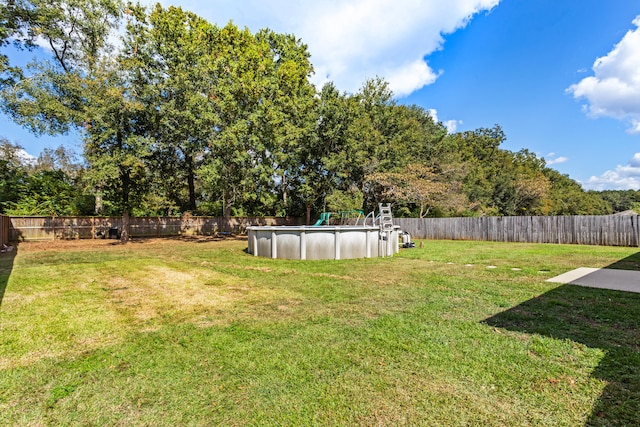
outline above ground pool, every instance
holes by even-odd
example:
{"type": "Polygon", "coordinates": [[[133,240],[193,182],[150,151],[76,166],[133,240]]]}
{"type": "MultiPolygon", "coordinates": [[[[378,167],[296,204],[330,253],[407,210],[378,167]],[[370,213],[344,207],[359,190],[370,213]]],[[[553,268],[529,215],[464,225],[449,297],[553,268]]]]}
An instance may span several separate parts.
{"type": "Polygon", "coordinates": [[[368,258],[391,256],[399,251],[399,226],[393,226],[383,231],[380,226],[255,226],[247,227],[248,239],[248,252],[256,256],[275,258],[307,260],[368,258]]]}

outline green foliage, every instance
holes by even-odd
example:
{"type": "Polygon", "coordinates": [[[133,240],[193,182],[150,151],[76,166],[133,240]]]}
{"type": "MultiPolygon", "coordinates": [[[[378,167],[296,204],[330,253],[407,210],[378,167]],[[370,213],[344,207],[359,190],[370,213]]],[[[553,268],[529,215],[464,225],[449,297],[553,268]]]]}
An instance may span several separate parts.
{"type": "Polygon", "coordinates": [[[353,187],[347,191],[333,190],[331,194],[327,195],[325,199],[325,203],[329,211],[334,212],[356,210],[361,210],[363,205],[364,197],[362,193],[357,188],[353,187]]]}
{"type": "Polygon", "coordinates": [[[84,1],[64,0],[20,0],[10,2],[9,8],[13,23],[9,35],[15,37],[17,44],[33,48],[37,39],[46,42],[52,51],[51,61],[43,60],[30,63],[25,70],[12,71],[13,84],[2,87],[2,109],[18,123],[37,133],[62,134],[75,126],[80,126],[87,117],[86,111],[88,90],[87,79],[91,79],[95,70],[101,66],[101,62],[109,53],[108,35],[116,28],[122,7],[120,0],[88,0],[84,1]]]}
{"type": "Polygon", "coordinates": [[[15,200],[8,203],[5,212],[9,215],[22,215],[26,216],[33,215],[57,216],[72,215],[93,215],[95,204],[95,197],[82,194],[82,188],[74,183],[72,179],[61,170],[42,170],[28,175],[22,185],[19,197],[15,200]]]}
{"type": "Polygon", "coordinates": [[[607,190],[598,193],[606,202],[610,203],[613,210],[613,212],[621,212],[629,210],[634,210],[638,211],[638,204],[640,204],[640,191],[628,190],[607,190]]]}
{"type": "Polygon", "coordinates": [[[3,138],[0,141],[0,213],[5,213],[10,206],[18,201],[26,189],[28,178],[28,167],[23,164],[18,154],[19,150],[23,150],[20,146],[12,144],[7,140],[3,138]]]}
{"type": "Polygon", "coordinates": [[[613,213],[611,206],[599,193],[591,191],[585,192],[577,182],[564,175],[552,169],[547,168],[543,171],[551,183],[551,189],[545,203],[544,213],[548,215],[605,215],[613,213]]]}
{"type": "Polygon", "coordinates": [[[74,160],[74,153],[62,147],[55,150],[48,149],[43,152],[35,163],[28,163],[21,157],[22,147],[9,143],[6,139],[0,141],[0,189],[0,213],[5,213],[11,215],[89,215],[94,213],[95,205],[95,197],[85,194],[82,182],[83,166],[74,160]]]}
{"type": "Polygon", "coordinates": [[[525,149],[514,153],[500,147],[507,137],[499,125],[451,134],[421,107],[397,104],[387,82],[379,78],[367,80],[356,94],[343,94],[330,82],[317,91],[308,79],[314,73],[307,46],[296,37],[264,29],[254,34],[231,23],[222,28],[178,7],[127,5],[118,0],[17,0],[0,5],[0,49],[10,41],[31,50],[37,40],[45,40],[53,50],[50,60],[39,60],[23,69],[13,67],[5,56],[0,56],[0,98],[3,111],[35,133],[61,134],[75,127],[82,134],[84,163],[80,166],[64,148],[42,152],[36,172],[5,162],[0,181],[0,208],[20,212],[86,212],[94,199],[98,210],[115,214],[155,215],[188,212],[258,215],[306,215],[308,220],[328,204],[373,210],[383,198],[395,204],[395,211],[414,216],[487,215],[545,215],[598,214],[631,209],[640,199],[637,192],[586,193],[579,184],[546,167],[544,160],[525,149]],[[69,184],[55,198],[41,180],[69,184]],[[62,179],[32,175],[43,170],[60,170],[66,175],[62,179]],[[122,48],[115,53],[108,44],[111,37],[118,38],[122,48]]]}
{"type": "Polygon", "coordinates": [[[13,215],[45,215],[49,216],[71,214],[70,210],[71,204],[75,197],[73,186],[67,180],[65,174],[61,171],[42,171],[30,175],[19,200],[10,204],[6,214],[13,215]]]}
{"type": "Polygon", "coordinates": [[[447,182],[431,168],[419,163],[408,164],[405,169],[388,172],[380,172],[368,175],[367,180],[372,186],[378,186],[382,188],[378,198],[381,200],[399,202],[404,204],[415,205],[419,208],[419,217],[424,218],[432,208],[437,207],[441,209],[445,208],[457,211],[464,209],[466,199],[459,197],[459,189],[452,183],[447,182]]]}

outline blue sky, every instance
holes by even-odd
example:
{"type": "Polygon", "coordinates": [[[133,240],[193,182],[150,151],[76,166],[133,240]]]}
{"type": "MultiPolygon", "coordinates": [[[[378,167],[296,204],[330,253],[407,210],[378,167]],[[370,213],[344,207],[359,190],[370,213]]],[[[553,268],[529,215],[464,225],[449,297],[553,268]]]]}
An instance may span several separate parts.
{"type": "MultiPolygon", "coordinates": [[[[508,137],[503,148],[515,151],[526,148],[544,158],[552,167],[578,181],[587,189],[640,189],[640,2],[633,0],[410,0],[211,0],[161,0],[162,5],[182,6],[221,26],[232,20],[237,25],[255,31],[266,26],[278,32],[293,33],[309,46],[316,72],[313,81],[317,86],[330,79],[343,91],[355,92],[368,77],[381,76],[388,80],[400,103],[416,104],[433,111],[433,115],[454,130],[460,131],[500,125],[508,137]]],[[[30,153],[36,155],[45,147],[53,148],[63,143],[80,150],[75,136],[54,138],[36,137],[0,117],[0,135],[20,144],[30,153]]]]}

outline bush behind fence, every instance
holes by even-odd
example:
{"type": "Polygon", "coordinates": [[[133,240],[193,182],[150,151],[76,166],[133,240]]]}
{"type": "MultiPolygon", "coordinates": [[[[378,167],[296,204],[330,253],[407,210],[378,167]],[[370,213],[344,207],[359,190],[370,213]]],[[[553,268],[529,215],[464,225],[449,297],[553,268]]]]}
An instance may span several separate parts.
{"type": "Polygon", "coordinates": [[[395,218],[394,223],[411,234],[413,238],[452,240],[471,240],[509,242],[574,244],[640,247],[640,215],[612,216],[547,216],[456,218],[435,218],[415,219],[395,218]]]}
{"type": "MultiPolygon", "coordinates": [[[[166,237],[184,235],[199,235],[210,236],[222,232],[243,233],[249,225],[300,225],[302,220],[298,218],[254,217],[232,218],[228,221],[221,217],[130,217],[129,222],[129,236],[134,237],[166,237]]],[[[117,228],[121,233],[123,224],[122,217],[10,217],[10,241],[70,239],[90,239],[109,235],[109,230],[117,228]]]]}

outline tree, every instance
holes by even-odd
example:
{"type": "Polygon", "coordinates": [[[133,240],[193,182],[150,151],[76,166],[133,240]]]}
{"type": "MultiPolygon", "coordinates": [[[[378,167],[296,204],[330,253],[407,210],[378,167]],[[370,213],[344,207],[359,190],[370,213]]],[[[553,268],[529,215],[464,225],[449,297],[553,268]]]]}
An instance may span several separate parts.
{"type": "Polygon", "coordinates": [[[217,47],[215,41],[219,29],[194,14],[175,7],[164,9],[157,4],[148,18],[148,26],[135,37],[138,50],[144,49],[147,53],[141,56],[140,68],[145,72],[144,76],[153,87],[145,101],[147,110],[154,112],[151,135],[154,139],[151,170],[155,174],[156,198],[164,194],[166,200],[187,210],[195,211],[197,207],[196,175],[199,168],[208,153],[208,145],[212,138],[219,120],[214,108],[215,104],[209,97],[212,87],[217,84],[213,58],[217,47]]]}
{"type": "MultiPolygon", "coordinates": [[[[1,94],[3,110],[11,116],[16,122],[25,126],[37,134],[58,134],[67,132],[72,128],[80,129],[87,142],[107,138],[96,134],[96,129],[106,122],[98,116],[105,110],[104,104],[113,98],[117,90],[107,87],[106,83],[115,83],[113,61],[109,59],[110,48],[107,38],[118,25],[123,6],[119,0],[88,0],[84,1],[56,0],[50,1],[32,0],[12,2],[9,9],[15,20],[10,32],[24,46],[32,48],[37,40],[45,42],[50,50],[52,59],[38,61],[13,74],[12,84],[4,86],[1,94]]],[[[95,150],[88,148],[89,155],[95,150]]]]}
{"type": "Polygon", "coordinates": [[[60,170],[72,179],[76,180],[80,178],[84,169],[84,167],[78,158],[77,154],[72,150],[61,145],[55,149],[44,148],[37,159],[34,167],[36,171],[47,170],[60,170]]]}
{"type": "Polygon", "coordinates": [[[304,208],[307,223],[311,223],[311,213],[314,208],[325,210],[325,197],[340,187],[347,190],[351,187],[348,170],[348,160],[354,147],[354,141],[351,136],[351,127],[356,114],[356,105],[346,94],[341,94],[332,83],[327,83],[322,87],[315,105],[313,120],[314,126],[312,132],[298,144],[291,148],[292,166],[290,183],[292,187],[294,196],[304,208]]]}
{"type": "Polygon", "coordinates": [[[74,203],[78,196],[77,188],[73,184],[72,180],[61,170],[40,170],[29,175],[26,181],[23,192],[18,200],[10,204],[7,213],[11,215],[44,215],[48,216],[71,215],[82,213],[77,211],[74,203]]]}
{"type": "Polygon", "coordinates": [[[312,69],[308,59],[309,55],[305,46],[292,36],[281,36],[268,31],[263,31],[254,36],[247,30],[240,30],[230,23],[217,32],[213,42],[215,46],[212,52],[212,85],[208,93],[217,119],[208,147],[209,151],[199,175],[208,193],[223,200],[225,218],[229,218],[233,208],[237,212],[243,208],[255,209],[261,206],[265,210],[276,208],[276,196],[279,191],[282,198],[282,210],[286,210],[288,203],[289,184],[294,173],[294,165],[290,153],[310,131],[313,100],[313,90],[307,79],[312,69]]]}
{"type": "Polygon", "coordinates": [[[123,217],[122,241],[126,242],[128,238],[128,219],[132,211],[141,201],[148,187],[146,160],[149,156],[151,141],[148,132],[149,115],[138,96],[140,87],[135,80],[135,68],[128,70],[125,56],[112,63],[105,63],[88,84],[92,89],[87,97],[88,105],[85,111],[89,118],[85,123],[84,152],[88,162],[87,179],[96,190],[108,194],[123,217]]]}
{"type": "Polygon", "coordinates": [[[599,193],[593,192],[585,192],[581,185],[570,177],[550,168],[545,168],[543,172],[548,178],[551,185],[550,189],[544,201],[543,215],[604,215],[614,213],[610,204],[604,200],[599,193]]]}
{"type": "Polygon", "coordinates": [[[290,194],[296,190],[292,187],[300,167],[300,160],[295,151],[302,145],[309,142],[314,128],[315,90],[309,79],[313,71],[307,46],[293,35],[278,34],[270,30],[262,30],[256,34],[256,39],[261,46],[264,42],[269,48],[270,68],[263,73],[266,85],[264,97],[257,106],[259,110],[256,131],[258,135],[258,162],[268,165],[256,176],[256,180],[263,182],[269,193],[275,193],[278,197],[275,206],[276,213],[293,213],[290,194]]]}
{"type": "Polygon", "coordinates": [[[212,42],[214,47],[210,56],[211,76],[211,86],[208,93],[214,112],[218,118],[214,128],[215,132],[209,141],[210,155],[199,172],[200,178],[213,198],[220,198],[223,202],[225,218],[229,219],[233,208],[241,208],[247,198],[255,197],[257,193],[255,174],[264,175],[261,169],[267,165],[258,161],[257,156],[264,151],[257,143],[255,128],[258,121],[258,104],[263,100],[265,80],[258,77],[270,69],[271,58],[268,54],[268,45],[258,44],[248,29],[240,30],[231,23],[218,31],[212,42]]]}
{"type": "Polygon", "coordinates": [[[55,150],[45,149],[36,162],[27,160],[23,149],[18,145],[12,144],[5,139],[1,139],[0,144],[0,212],[12,215],[64,215],[87,214],[91,207],[91,203],[84,194],[80,183],[81,175],[81,167],[72,160],[73,156],[69,151],[61,147],[55,150]]]}
{"type": "Polygon", "coordinates": [[[13,23],[5,33],[16,38],[16,42],[23,46],[34,48],[36,40],[43,41],[51,51],[51,60],[38,61],[27,66],[25,70],[13,69],[12,84],[4,86],[2,92],[3,110],[16,121],[38,134],[46,133],[53,134],[66,133],[71,127],[81,126],[86,119],[85,111],[87,90],[86,81],[90,79],[101,62],[109,52],[108,35],[117,27],[122,8],[121,0],[87,0],[83,1],[65,0],[16,0],[6,5],[13,23]]]}
{"type": "Polygon", "coordinates": [[[525,149],[515,153],[503,149],[497,157],[502,160],[492,177],[494,184],[493,205],[498,207],[500,215],[536,215],[542,213],[541,208],[543,200],[550,188],[550,182],[542,172],[545,165],[544,160],[539,158],[534,154],[525,149]]]}
{"type": "MultiPolygon", "coordinates": [[[[393,107],[396,105],[391,91],[387,82],[380,78],[375,78],[365,82],[360,90],[353,98],[358,108],[356,117],[351,124],[350,134],[351,142],[345,164],[348,177],[351,182],[366,193],[365,182],[365,177],[369,174],[379,171],[390,170],[398,165],[393,159],[400,153],[391,141],[395,131],[393,120],[393,107]]],[[[343,187],[348,188],[349,184],[343,187]]],[[[369,204],[374,203],[369,200],[369,204]]]]}
{"type": "Polygon", "coordinates": [[[638,205],[640,202],[640,191],[628,190],[605,190],[597,193],[602,199],[610,204],[614,212],[621,212],[629,210],[637,209],[638,205]]]}
{"type": "Polygon", "coordinates": [[[0,138],[0,213],[5,213],[12,205],[20,200],[26,189],[28,177],[28,170],[20,156],[20,151],[23,149],[19,145],[13,144],[4,138],[0,138]]]}
{"type": "Polygon", "coordinates": [[[361,210],[363,205],[364,197],[363,193],[356,187],[352,186],[351,188],[345,191],[335,189],[325,197],[325,202],[328,210],[332,212],[348,211],[361,210]]]}
{"type": "Polygon", "coordinates": [[[381,194],[386,202],[416,204],[419,208],[419,217],[423,218],[428,214],[430,209],[437,206],[442,208],[460,210],[464,205],[464,199],[460,195],[455,183],[443,181],[442,176],[435,173],[433,169],[421,163],[414,163],[400,171],[384,172],[377,172],[368,176],[368,181],[375,185],[382,186],[381,194]]]}

